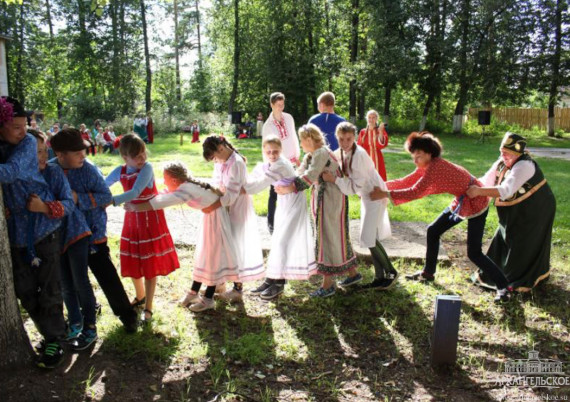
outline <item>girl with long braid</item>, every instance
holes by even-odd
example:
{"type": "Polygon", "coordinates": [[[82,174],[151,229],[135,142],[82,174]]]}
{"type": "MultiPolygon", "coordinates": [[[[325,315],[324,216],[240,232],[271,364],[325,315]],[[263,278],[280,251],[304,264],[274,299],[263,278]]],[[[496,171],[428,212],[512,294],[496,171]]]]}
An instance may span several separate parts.
{"type": "MultiPolygon", "coordinates": [[[[194,256],[193,282],[190,290],[178,303],[183,307],[189,307],[191,311],[197,312],[215,308],[213,296],[217,285],[223,284],[227,281],[238,280],[238,273],[237,260],[229,217],[226,209],[221,208],[210,214],[203,214],[199,228],[194,256]],[[203,283],[207,286],[204,297],[200,297],[199,291],[203,283]]],[[[126,204],[125,208],[130,211],[144,211],[160,209],[176,205],[185,204],[195,209],[202,209],[217,201],[222,194],[220,190],[210,185],[191,178],[184,164],[177,162],[172,162],[164,167],[163,174],[165,184],[169,192],[165,194],[161,194],[147,202],[136,204],[126,204]]]]}
{"type": "Polygon", "coordinates": [[[339,177],[325,171],[322,176],[325,182],[335,183],[344,195],[350,195],[357,194],[361,199],[360,243],[361,247],[369,249],[372,257],[375,273],[375,279],[370,283],[360,286],[361,289],[376,289],[383,290],[388,289],[395,285],[398,274],[392,265],[385,250],[380,242],[391,235],[391,229],[387,209],[388,200],[371,201],[369,194],[376,186],[386,190],[386,186],[376,169],[373,161],[364,148],[356,144],[356,127],[347,121],[338,125],[335,133],[339,143],[339,149],[333,152],[342,165],[343,177],[339,177]]]}
{"type": "Polygon", "coordinates": [[[203,155],[206,161],[215,161],[213,185],[219,188],[224,194],[210,206],[202,210],[206,213],[210,213],[221,207],[226,207],[228,210],[237,257],[238,265],[238,277],[234,282],[234,288],[218,296],[223,299],[236,302],[242,300],[242,292],[243,282],[257,280],[265,276],[261,246],[257,224],[257,219],[253,208],[253,204],[250,196],[246,194],[241,194],[241,189],[247,182],[246,159],[222,136],[213,135],[207,138],[203,144],[203,155]]]}

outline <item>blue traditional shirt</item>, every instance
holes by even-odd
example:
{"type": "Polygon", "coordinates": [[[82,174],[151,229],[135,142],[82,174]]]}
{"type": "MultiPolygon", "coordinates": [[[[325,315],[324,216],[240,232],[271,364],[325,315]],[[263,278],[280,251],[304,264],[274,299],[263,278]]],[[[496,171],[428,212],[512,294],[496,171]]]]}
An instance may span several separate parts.
{"type": "MultiPolygon", "coordinates": [[[[154,184],[154,177],[152,165],[147,161],[140,171],[131,190],[119,195],[113,196],[114,205],[119,205],[123,203],[131,201],[135,199],[141,194],[145,187],[152,188],[154,184]]],[[[105,180],[105,182],[109,187],[120,180],[122,166],[119,166],[110,173],[105,180]]],[[[126,174],[132,174],[138,171],[138,169],[128,166],[127,167],[126,174]]]]}
{"type": "Polygon", "coordinates": [[[84,237],[89,236],[91,233],[82,214],[75,206],[72,194],[71,189],[63,171],[58,164],[48,164],[45,169],[41,172],[56,199],[62,203],[65,211],[62,226],[61,242],[62,246],[62,253],[64,253],[70,245],[84,237]]]}
{"type": "MultiPolygon", "coordinates": [[[[97,167],[90,160],[85,160],[83,166],[77,169],[64,169],[64,172],[67,177],[71,189],[77,193],[78,201],[76,208],[81,212],[92,235],[90,239],[90,244],[100,244],[107,241],[106,233],[107,221],[106,206],[112,202],[112,195],[108,187],[105,183],[103,175],[97,167]]],[[[57,164],[57,158],[50,160],[50,164],[57,164]]]]}
{"type": "MultiPolygon", "coordinates": [[[[7,223],[11,247],[27,247],[28,218],[30,213],[26,208],[27,200],[31,194],[35,194],[45,202],[55,201],[55,197],[50,190],[44,178],[39,171],[37,155],[37,139],[28,133],[22,141],[13,148],[5,163],[0,164],[0,182],[3,186],[5,206],[8,212],[7,223]]],[[[33,231],[34,237],[34,244],[40,241],[60,227],[62,219],[51,219],[43,213],[36,213],[33,231]]]]}
{"type": "Polygon", "coordinates": [[[339,147],[337,139],[335,134],[337,125],[346,120],[342,117],[336,114],[332,113],[321,113],[311,117],[308,122],[314,124],[319,127],[325,136],[329,146],[329,150],[335,151],[339,147]]]}

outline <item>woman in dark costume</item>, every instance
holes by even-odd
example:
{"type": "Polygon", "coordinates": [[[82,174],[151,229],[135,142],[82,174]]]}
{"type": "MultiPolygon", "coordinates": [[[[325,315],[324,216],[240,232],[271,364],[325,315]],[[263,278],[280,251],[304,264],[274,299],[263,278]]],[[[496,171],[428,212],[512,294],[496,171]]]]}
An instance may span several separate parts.
{"type": "MultiPolygon", "coordinates": [[[[468,197],[487,196],[494,198],[499,220],[499,225],[487,254],[502,270],[511,285],[516,291],[523,292],[529,291],[539,283],[550,275],[550,255],[552,231],[556,206],[555,198],[539,166],[525,150],[527,140],[518,134],[507,132],[501,143],[501,156],[481,180],[483,187],[472,186],[467,190],[468,197]]],[[[494,281],[477,271],[472,278],[477,284],[487,287],[494,287],[494,281]]]]}

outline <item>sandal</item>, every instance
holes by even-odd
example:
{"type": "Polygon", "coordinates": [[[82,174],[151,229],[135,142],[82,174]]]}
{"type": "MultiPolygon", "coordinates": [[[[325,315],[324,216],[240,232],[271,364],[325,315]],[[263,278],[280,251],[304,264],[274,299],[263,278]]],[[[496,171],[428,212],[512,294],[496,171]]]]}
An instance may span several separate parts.
{"type": "Polygon", "coordinates": [[[152,321],[153,312],[151,310],[145,309],[144,309],[141,315],[141,321],[142,325],[150,325],[150,324],[152,321]],[[147,318],[147,314],[148,312],[149,316],[147,318]]]}
{"type": "Polygon", "coordinates": [[[144,305],[146,301],[146,297],[143,297],[143,298],[139,300],[136,296],[132,302],[131,301],[131,306],[134,308],[139,308],[144,305]]]}

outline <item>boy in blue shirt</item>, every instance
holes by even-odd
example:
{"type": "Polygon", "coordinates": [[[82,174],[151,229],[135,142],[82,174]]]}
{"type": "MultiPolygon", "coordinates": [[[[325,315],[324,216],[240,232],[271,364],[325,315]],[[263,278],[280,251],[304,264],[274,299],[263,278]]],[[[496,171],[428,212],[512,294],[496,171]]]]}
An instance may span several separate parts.
{"type": "Polygon", "coordinates": [[[39,172],[37,153],[37,141],[33,136],[26,134],[27,114],[19,102],[11,97],[0,97],[0,141],[4,143],[8,150],[0,162],[0,182],[3,186],[5,206],[8,214],[7,221],[11,250],[16,295],[44,338],[45,346],[37,362],[38,366],[45,368],[52,368],[58,365],[64,356],[60,341],[65,337],[65,323],[63,313],[63,303],[60,285],[59,227],[65,212],[65,206],[55,199],[43,177],[39,172]],[[30,212],[26,208],[28,201],[34,200],[33,194],[41,199],[47,208],[45,213],[30,212]]]}
{"type": "Polygon", "coordinates": [[[319,113],[311,117],[308,122],[314,124],[324,133],[328,143],[329,150],[333,151],[337,150],[339,146],[335,133],[336,133],[336,128],[339,123],[346,121],[345,119],[334,112],[335,104],[335,95],[331,92],[324,92],[317,99],[319,113]]]}
{"type": "MultiPolygon", "coordinates": [[[[51,145],[57,156],[48,163],[60,166],[64,171],[72,191],[76,208],[83,216],[91,235],[88,239],[88,247],[87,262],[103,291],[113,311],[121,320],[127,332],[135,332],[138,324],[137,314],[130,302],[110,256],[106,235],[107,215],[105,209],[112,201],[112,195],[99,169],[86,159],[85,149],[90,145],[82,137],[78,130],[69,128],[61,131],[51,139],[51,145]]],[[[92,337],[86,336],[79,339],[72,345],[78,350],[88,347],[92,337]]],[[[74,233],[79,233],[83,231],[75,228],[74,233]]]]}

